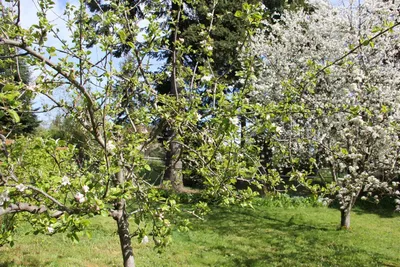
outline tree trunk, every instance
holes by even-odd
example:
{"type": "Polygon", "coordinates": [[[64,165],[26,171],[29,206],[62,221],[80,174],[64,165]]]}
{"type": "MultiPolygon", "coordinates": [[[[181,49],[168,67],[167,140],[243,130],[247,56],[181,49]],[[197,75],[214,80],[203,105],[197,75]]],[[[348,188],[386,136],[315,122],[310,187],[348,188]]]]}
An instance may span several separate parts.
{"type": "Polygon", "coordinates": [[[243,148],[244,148],[246,142],[245,137],[246,139],[245,135],[246,131],[246,118],[243,114],[241,117],[240,115],[240,126],[241,130],[240,135],[241,140],[240,141],[240,147],[243,148]]]}
{"type": "Polygon", "coordinates": [[[351,211],[355,204],[360,193],[362,189],[360,186],[360,189],[352,195],[349,203],[346,209],[345,210],[341,210],[341,229],[345,229],[346,230],[350,229],[350,215],[351,211]]]}
{"type": "Polygon", "coordinates": [[[181,145],[171,140],[170,144],[169,145],[169,149],[166,154],[166,169],[164,175],[164,180],[167,180],[171,181],[171,184],[173,188],[176,192],[181,192],[183,188],[182,164],[182,162],[180,158],[181,156],[182,149],[181,145]]]}
{"type": "Polygon", "coordinates": [[[123,257],[123,261],[124,267],[135,267],[133,251],[131,244],[131,239],[129,231],[129,226],[128,217],[126,213],[125,205],[125,201],[121,200],[120,202],[116,204],[116,210],[113,211],[112,214],[113,219],[117,222],[118,232],[123,257]]]}
{"type": "MultiPolygon", "coordinates": [[[[169,144],[169,148],[166,154],[166,169],[163,180],[170,180],[173,188],[176,192],[181,192],[183,188],[182,163],[181,159],[182,147],[179,143],[174,142],[176,133],[172,128],[168,132],[169,144]]],[[[175,27],[171,34],[170,38],[172,42],[170,43],[172,54],[172,70],[171,81],[170,94],[175,96],[178,101],[180,95],[181,89],[178,84],[177,80],[178,74],[178,54],[176,43],[178,39],[179,25],[181,14],[181,5],[172,0],[171,11],[175,23],[174,27],[175,27]]]]}
{"type": "Polygon", "coordinates": [[[346,230],[350,229],[350,213],[351,209],[349,208],[346,210],[341,210],[341,229],[346,229],[346,230]]]}

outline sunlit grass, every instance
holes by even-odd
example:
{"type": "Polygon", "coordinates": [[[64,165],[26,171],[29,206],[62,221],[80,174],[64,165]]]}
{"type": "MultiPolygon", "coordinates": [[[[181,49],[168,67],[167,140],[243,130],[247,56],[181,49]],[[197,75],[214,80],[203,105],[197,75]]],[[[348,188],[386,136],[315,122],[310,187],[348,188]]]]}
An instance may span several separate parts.
{"type": "MultiPolygon", "coordinates": [[[[253,210],[241,208],[216,208],[205,222],[198,221],[194,223],[192,231],[186,233],[174,232],[173,242],[162,254],[158,254],[151,243],[142,246],[137,240],[133,240],[137,265],[142,266],[400,266],[400,216],[388,213],[382,215],[370,213],[357,209],[352,213],[352,229],[348,231],[338,231],[339,214],[337,210],[320,207],[308,207],[286,208],[268,207],[261,202],[253,210]]],[[[82,236],[80,244],[75,244],[62,235],[48,236],[26,236],[20,233],[14,248],[4,247],[0,249],[0,266],[120,266],[121,260],[118,239],[115,233],[115,223],[111,219],[103,218],[91,225],[93,238],[82,236]]]]}

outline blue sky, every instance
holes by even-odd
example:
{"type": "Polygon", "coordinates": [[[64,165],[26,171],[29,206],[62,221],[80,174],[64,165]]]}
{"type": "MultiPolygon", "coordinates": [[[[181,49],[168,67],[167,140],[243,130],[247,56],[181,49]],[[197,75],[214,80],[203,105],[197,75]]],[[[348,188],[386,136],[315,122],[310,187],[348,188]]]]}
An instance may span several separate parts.
{"type": "MultiPolygon", "coordinates": [[[[64,25],[64,21],[58,17],[64,13],[65,4],[68,2],[75,5],[79,4],[79,0],[55,0],[55,5],[54,12],[49,13],[48,17],[51,22],[57,24],[54,26],[60,29],[59,36],[60,34],[61,39],[68,40],[70,34],[63,25],[64,25]]],[[[37,22],[36,12],[38,7],[37,0],[25,0],[21,2],[21,22],[23,27],[28,28],[33,24],[37,22]]],[[[44,97],[37,97],[35,100],[35,107],[39,107],[48,102],[44,97]]],[[[40,119],[44,121],[51,121],[54,117],[54,112],[51,114],[41,114],[40,119]]],[[[48,43],[57,47],[59,42],[54,38],[49,38],[48,43]]],[[[343,0],[329,0],[334,5],[339,5],[343,4],[343,0]]],[[[33,79],[41,74],[38,72],[34,72],[32,76],[33,79]]],[[[94,54],[96,58],[100,58],[103,56],[95,52],[94,54]]],[[[63,94],[61,89],[60,92],[55,94],[59,97],[62,97],[63,94]]],[[[349,2],[349,0],[344,0],[345,4],[349,2]]]]}

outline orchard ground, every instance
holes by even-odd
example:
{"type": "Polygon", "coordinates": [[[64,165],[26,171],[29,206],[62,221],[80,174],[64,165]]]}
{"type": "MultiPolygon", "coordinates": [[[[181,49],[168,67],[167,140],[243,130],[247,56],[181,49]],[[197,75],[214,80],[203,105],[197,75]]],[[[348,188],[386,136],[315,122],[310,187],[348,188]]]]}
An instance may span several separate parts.
{"type": "MultiPolygon", "coordinates": [[[[225,208],[217,207],[206,218],[205,222],[193,222],[193,230],[186,232],[173,232],[173,243],[161,253],[157,253],[152,242],[142,244],[134,238],[133,242],[138,266],[400,266],[400,230],[400,215],[387,210],[378,209],[374,210],[356,207],[352,215],[352,229],[348,231],[338,231],[339,219],[339,211],[332,208],[313,206],[312,202],[305,199],[289,200],[284,198],[277,201],[258,200],[254,205],[254,209],[234,207],[225,208]]],[[[109,218],[93,221],[90,227],[91,237],[83,235],[79,243],[74,243],[61,233],[52,237],[41,235],[36,236],[24,234],[28,227],[18,233],[14,248],[7,246],[0,248],[0,266],[121,266],[120,246],[115,231],[115,222],[109,218]]]]}

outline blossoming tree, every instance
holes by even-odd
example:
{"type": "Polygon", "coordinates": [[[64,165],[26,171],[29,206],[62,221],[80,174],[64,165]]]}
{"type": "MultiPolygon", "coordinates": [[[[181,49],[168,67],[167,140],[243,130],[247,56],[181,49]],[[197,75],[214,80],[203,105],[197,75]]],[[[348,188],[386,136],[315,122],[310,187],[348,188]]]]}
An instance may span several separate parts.
{"type": "MultiPolygon", "coordinates": [[[[314,1],[315,10],[311,12],[301,11],[287,13],[273,23],[266,25],[271,28],[268,34],[261,33],[254,39],[254,50],[257,57],[262,58],[263,64],[261,74],[255,84],[254,96],[261,103],[273,104],[282,107],[282,114],[280,118],[281,135],[275,138],[278,142],[277,147],[286,153],[286,165],[294,166],[302,159],[308,159],[313,167],[329,167],[334,184],[330,184],[325,193],[333,195],[340,202],[341,220],[341,227],[350,228],[350,212],[359,196],[379,201],[381,192],[399,196],[398,184],[395,180],[398,176],[400,144],[399,140],[400,98],[398,71],[399,71],[399,48],[396,41],[399,34],[399,14],[395,5],[382,1],[366,1],[361,6],[344,8],[334,7],[324,1],[314,1]]],[[[304,182],[304,175],[294,169],[292,174],[304,182]]]]}
{"type": "MultiPolygon", "coordinates": [[[[35,233],[53,234],[66,231],[72,239],[78,239],[77,232],[85,229],[88,216],[109,215],[115,220],[122,250],[124,266],[135,266],[130,237],[135,236],[146,243],[150,234],[157,246],[167,245],[173,224],[186,228],[188,221],[176,218],[181,211],[197,217],[208,207],[202,201],[189,210],[180,208],[177,195],[166,194],[147,180],[143,174],[151,169],[144,156],[144,151],[156,141],[160,130],[166,126],[157,124],[160,120],[178,134],[172,141],[187,151],[185,160],[198,167],[207,187],[205,193],[225,203],[244,203],[255,195],[250,189],[238,193],[233,186],[237,178],[243,175],[257,177],[257,164],[253,167],[242,166],[237,150],[238,130],[234,120],[241,97],[224,94],[227,84],[222,82],[209,66],[212,54],[210,33],[213,17],[210,15],[210,25],[204,25],[205,48],[210,58],[204,57],[199,68],[193,70],[174,62],[172,66],[175,86],[183,88],[172,95],[159,95],[154,88],[169,74],[165,72],[157,73],[151,70],[151,62],[147,62],[150,53],[165,48],[165,37],[170,35],[161,24],[166,22],[157,19],[155,7],[162,9],[166,1],[152,1],[154,5],[144,7],[143,12],[147,21],[145,30],[140,27],[142,21],[128,16],[130,9],[129,1],[109,1],[113,8],[93,14],[86,9],[84,1],[80,1],[78,6],[67,4],[57,26],[50,18],[53,13],[54,0],[38,0],[38,22],[27,28],[21,27],[22,1],[12,0],[0,5],[0,43],[11,51],[10,57],[23,57],[38,75],[34,82],[28,86],[19,84],[11,88],[28,91],[47,97],[52,104],[42,110],[60,108],[83,127],[90,143],[83,163],[76,160],[76,148],[59,140],[33,139],[20,138],[11,147],[6,143],[5,135],[1,133],[0,196],[0,217],[12,221],[3,228],[0,237],[3,242],[13,243],[13,232],[22,218],[31,223],[35,233]],[[132,60],[120,70],[113,58],[113,51],[120,44],[129,46],[132,60]],[[198,88],[206,89],[205,94],[214,101],[212,106],[202,107],[201,96],[195,93],[198,88]],[[98,35],[92,24],[94,20],[100,28],[109,30],[108,34],[98,35]],[[60,98],[53,94],[56,89],[63,90],[65,97],[60,98]],[[128,226],[135,221],[135,230],[132,234],[128,226]],[[191,145],[186,140],[196,140],[196,150],[191,145]],[[198,111],[202,108],[206,109],[207,114],[202,113],[198,111]],[[147,127],[151,131],[141,131],[147,127]],[[124,117],[121,123],[121,113],[124,117]]],[[[183,46],[184,40],[174,38],[175,57],[192,48],[183,46]]],[[[10,84],[5,77],[1,76],[1,83],[10,84]]],[[[175,22],[172,18],[170,30],[176,30],[173,26],[175,22]]],[[[257,11],[248,15],[258,18],[257,11]]],[[[15,113],[10,107],[10,115],[15,113]]],[[[248,75],[245,69],[242,75],[248,75]]]]}

